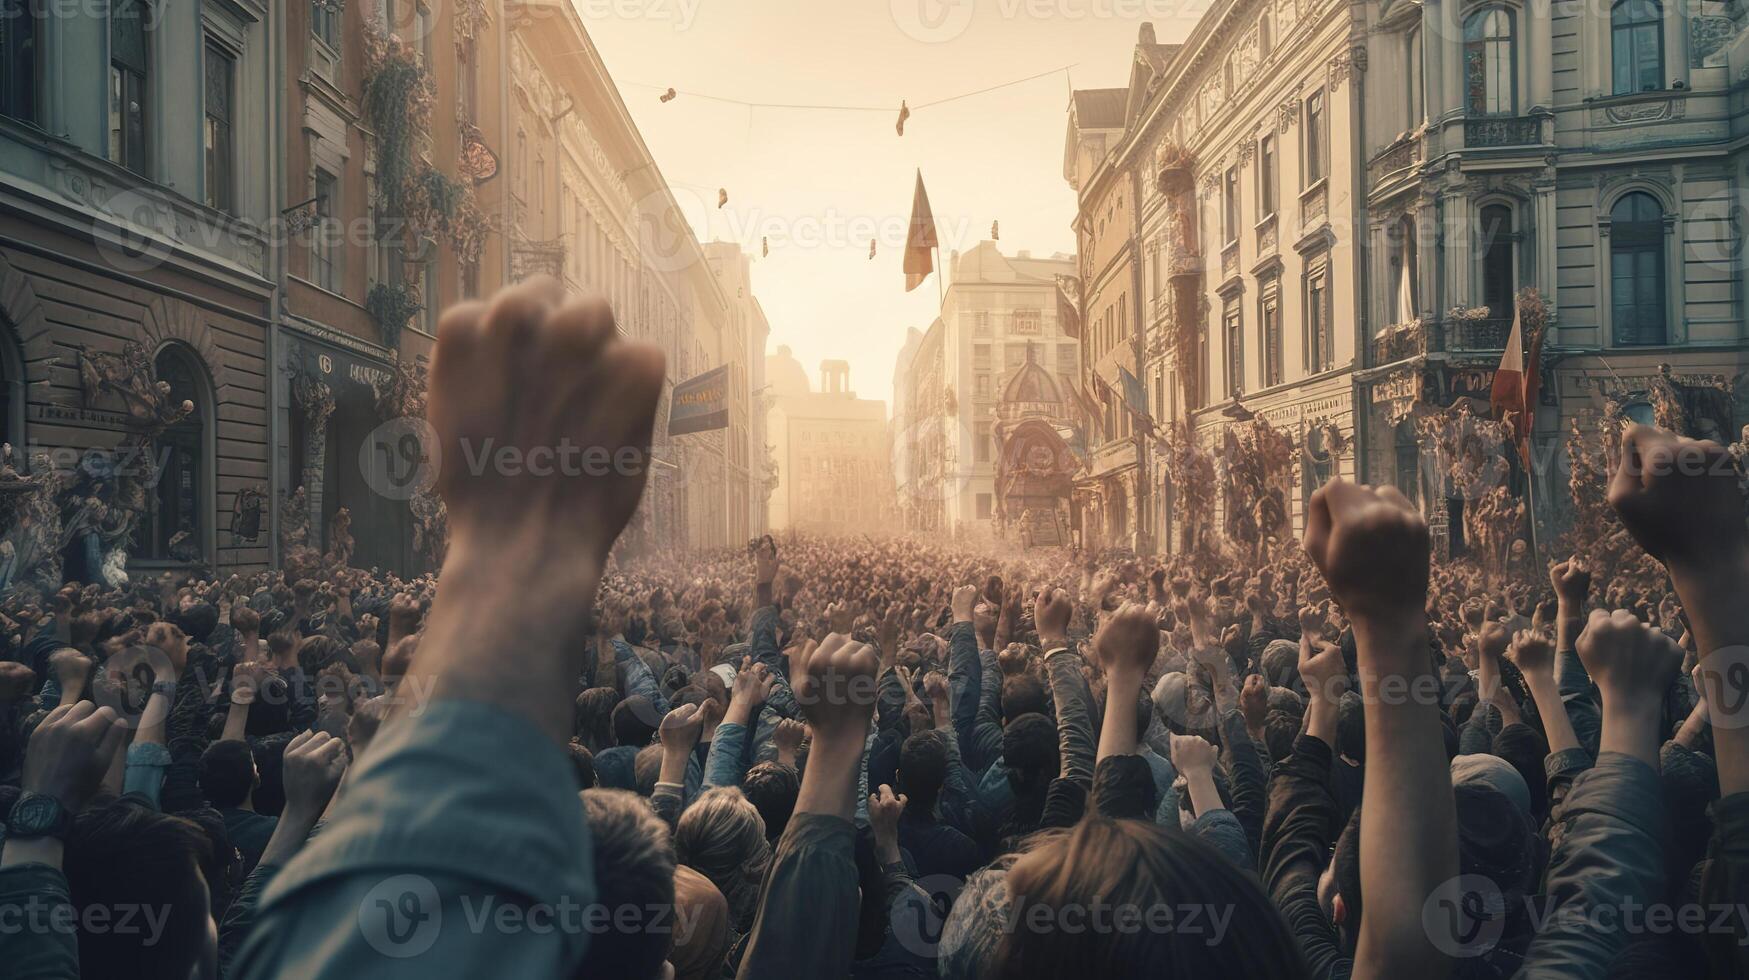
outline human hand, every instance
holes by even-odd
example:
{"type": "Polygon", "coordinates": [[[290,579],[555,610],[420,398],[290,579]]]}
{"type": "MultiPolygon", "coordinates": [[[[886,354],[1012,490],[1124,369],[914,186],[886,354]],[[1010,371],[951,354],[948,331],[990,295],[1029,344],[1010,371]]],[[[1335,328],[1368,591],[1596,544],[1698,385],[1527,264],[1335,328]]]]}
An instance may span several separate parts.
{"type": "Polygon", "coordinates": [[[282,775],[286,803],[283,813],[289,818],[306,820],[312,823],[325,811],[339,784],[347,764],[344,741],[326,732],[306,731],[296,736],[284,749],[282,775]]]}
{"type": "Polygon", "coordinates": [[[236,665],[232,670],[230,699],[233,704],[244,705],[253,704],[263,683],[270,672],[267,664],[257,662],[249,662],[236,665]]]}
{"type": "Polygon", "coordinates": [[[853,628],[855,613],[848,602],[833,602],[827,608],[828,629],[833,633],[843,634],[848,636],[853,628]]]}
{"type": "Polygon", "coordinates": [[[1035,598],[1034,607],[1035,627],[1042,643],[1048,650],[1066,644],[1068,623],[1073,612],[1073,606],[1066,592],[1060,589],[1041,590],[1035,598]]]}
{"type": "Polygon", "coordinates": [[[793,719],[783,719],[777,723],[773,731],[773,740],[779,761],[794,766],[801,743],[806,734],[805,725],[800,721],[793,719]]]}
{"type": "Polygon", "coordinates": [[[659,724],[658,735],[664,752],[689,753],[698,742],[705,720],[699,704],[687,704],[670,710],[659,724]]]}
{"type": "Polygon", "coordinates": [[[780,568],[775,543],[768,534],[759,541],[753,552],[755,571],[755,584],[761,586],[770,586],[774,581],[780,568]]]}
{"type": "Polygon", "coordinates": [[[1508,654],[1509,658],[1526,678],[1527,684],[1541,681],[1553,682],[1554,651],[1552,644],[1544,633],[1536,630],[1520,630],[1515,634],[1508,654]]]}
{"type": "Polygon", "coordinates": [[[64,701],[70,691],[75,701],[81,695],[88,680],[92,665],[91,659],[72,647],[64,647],[51,654],[48,660],[49,669],[55,676],[62,691],[64,701]]]}
{"type": "Polygon", "coordinates": [[[1606,702],[1649,706],[1655,711],[1660,704],[1665,690],[1682,663],[1681,648],[1660,631],[1645,625],[1625,609],[1612,612],[1599,609],[1593,611],[1576,645],[1581,660],[1606,702]]]}
{"type": "Polygon", "coordinates": [[[9,704],[29,697],[35,685],[35,672],[25,664],[12,661],[0,661],[0,704],[9,704]]]}
{"type": "Polygon", "coordinates": [[[767,700],[775,678],[763,663],[755,663],[751,657],[743,657],[741,665],[735,676],[730,694],[732,707],[745,706],[749,716],[757,711],[767,700]]]}
{"type": "MultiPolygon", "coordinates": [[[[1389,631],[1396,640],[1419,634],[1424,619],[1429,577],[1430,541],[1425,519],[1395,487],[1386,486],[1376,489],[1336,479],[1314,493],[1309,508],[1304,546],[1358,632],[1389,631]]],[[[1403,654],[1412,651],[1419,655],[1418,644],[1403,642],[1371,645],[1375,651],[1396,654],[1392,663],[1379,665],[1399,674],[1411,669],[1403,654]]]]}
{"type": "Polygon", "coordinates": [[[1171,760],[1175,768],[1186,774],[1211,772],[1217,760],[1217,754],[1213,746],[1201,736],[1171,734],[1170,739],[1170,750],[1171,760]]]}
{"type": "Polygon", "coordinates": [[[1565,615],[1578,616],[1583,609],[1591,586],[1591,574],[1583,561],[1576,556],[1564,561],[1551,564],[1549,578],[1557,596],[1558,602],[1565,615]]]}
{"type": "Polygon", "coordinates": [[[898,841],[898,824],[908,800],[907,796],[895,793],[890,785],[882,784],[876,793],[869,795],[868,806],[870,825],[879,859],[884,864],[890,864],[901,859],[898,841]]]}
{"type": "Polygon", "coordinates": [[[796,699],[814,734],[816,750],[827,748],[845,750],[852,745],[859,754],[873,712],[879,661],[872,648],[841,633],[832,633],[817,645],[811,643],[803,648],[792,674],[796,699]]]}
{"type": "Polygon", "coordinates": [[[967,622],[973,622],[973,610],[977,597],[977,590],[975,586],[963,585],[956,588],[953,593],[950,605],[954,623],[967,622]]]}
{"type": "Polygon", "coordinates": [[[950,689],[947,677],[939,671],[931,671],[924,676],[922,683],[925,695],[938,706],[949,704],[951,698],[950,689]]]}
{"type": "Polygon", "coordinates": [[[129,727],[110,706],[98,707],[89,701],[55,707],[33,731],[26,750],[20,786],[22,790],[54,798],[70,814],[77,814],[97,791],[118,750],[127,738],[129,727]]]}
{"type": "Polygon", "coordinates": [[[188,651],[187,637],[180,628],[173,624],[161,621],[153,624],[146,630],[146,643],[163,652],[165,658],[152,658],[152,664],[159,680],[173,681],[179,678],[186,666],[188,651]]]}
{"type": "Polygon", "coordinates": [[[1159,652],[1160,636],[1156,613],[1147,607],[1133,603],[1126,603],[1102,623],[1094,642],[1097,659],[1108,675],[1124,677],[1129,682],[1138,683],[1154,662],[1159,652]]]}
{"type": "Polygon", "coordinates": [[[979,602],[974,607],[972,615],[973,626],[981,649],[987,650],[995,648],[998,620],[997,607],[987,602],[979,602]]]}
{"type": "Polygon", "coordinates": [[[1248,731],[1262,732],[1267,719],[1269,686],[1261,674],[1251,674],[1246,677],[1239,698],[1240,707],[1248,731]]]}
{"type": "Polygon", "coordinates": [[[1000,671],[1005,676],[1015,676],[1025,673],[1028,668],[1029,660],[1027,649],[1022,643],[1009,643],[997,656],[1000,671]]]}
{"type": "Polygon", "coordinates": [[[1347,667],[1339,647],[1334,644],[1302,636],[1298,671],[1310,699],[1334,704],[1338,702],[1348,686],[1349,678],[1347,667]]]}
{"type": "Polygon", "coordinates": [[[1637,543],[1677,574],[1736,568],[1749,550],[1749,530],[1744,521],[1745,504],[1728,451],[1713,441],[1697,441],[1644,425],[1633,425],[1622,438],[1620,463],[1610,482],[1608,499],[1637,543]]]}

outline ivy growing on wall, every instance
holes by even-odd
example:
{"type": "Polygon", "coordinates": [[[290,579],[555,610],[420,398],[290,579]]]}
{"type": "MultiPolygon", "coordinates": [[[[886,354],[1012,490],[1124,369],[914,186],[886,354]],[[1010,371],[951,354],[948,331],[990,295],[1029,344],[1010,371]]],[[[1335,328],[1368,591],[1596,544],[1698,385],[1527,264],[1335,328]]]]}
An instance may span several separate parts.
{"type": "Polygon", "coordinates": [[[413,284],[406,282],[394,283],[380,282],[372,287],[366,299],[365,309],[379,328],[385,346],[398,350],[401,333],[409,321],[424,308],[413,284]]]}
{"type": "Polygon", "coordinates": [[[376,136],[376,167],[381,202],[390,215],[404,215],[408,187],[415,175],[415,164],[418,156],[417,143],[421,135],[429,131],[435,89],[433,79],[419,63],[411,46],[379,25],[368,24],[364,33],[366,59],[363,100],[365,114],[376,136]]]}

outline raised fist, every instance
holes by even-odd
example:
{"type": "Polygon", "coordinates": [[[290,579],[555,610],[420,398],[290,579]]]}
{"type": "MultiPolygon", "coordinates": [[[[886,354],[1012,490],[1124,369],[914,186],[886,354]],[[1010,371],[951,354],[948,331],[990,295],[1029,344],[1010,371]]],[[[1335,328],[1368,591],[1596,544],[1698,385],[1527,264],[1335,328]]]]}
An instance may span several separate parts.
{"type": "Polygon", "coordinates": [[[1609,485],[1609,500],[1636,541],[1654,557],[1677,570],[1689,571],[1722,568],[1741,559],[1749,542],[1744,500],[1729,453],[1716,442],[1693,440],[1643,425],[1635,425],[1623,436],[1620,462],[1609,485]]]}
{"type": "Polygon", "coordinates": [[[1335,479],[1314,494],[1310,504],[1304,546],[1351,620],[1401,625],[1423,615],[1428,589],[1430,549],[1429,532],[1424,518],[1395,487],[1387,486],[1375,489],[1335,479]]]}

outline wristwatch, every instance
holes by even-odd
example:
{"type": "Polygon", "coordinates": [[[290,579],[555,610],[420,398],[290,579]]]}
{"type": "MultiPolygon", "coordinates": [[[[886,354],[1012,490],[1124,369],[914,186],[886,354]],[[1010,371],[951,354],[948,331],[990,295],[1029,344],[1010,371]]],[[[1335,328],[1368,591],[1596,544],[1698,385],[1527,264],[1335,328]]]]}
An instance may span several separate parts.
{"type": "Polygon", "coordinates": [[[10,839],[30,839],[48,837],[64,840],[69,836],[73,828],[72,816],[55,797],[26,791],[14,803],[7,821],[6,836],[10,839]]]}

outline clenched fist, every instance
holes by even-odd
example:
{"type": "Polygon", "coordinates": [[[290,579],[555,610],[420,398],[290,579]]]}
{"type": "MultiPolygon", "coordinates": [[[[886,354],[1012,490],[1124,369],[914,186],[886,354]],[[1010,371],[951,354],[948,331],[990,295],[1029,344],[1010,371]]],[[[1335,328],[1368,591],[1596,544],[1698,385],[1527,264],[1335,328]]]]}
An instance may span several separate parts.
{"type": "Polygon", "coordinates": [[[1394,486],[1375,488],[1353,484],[1338,478],[1313,494],[1308,515],[1304,546],[1348,616],[1358,624],[1400,625],[1424,614],[1429,579],[1430,539],[1425,519],[1394,486]]]}

